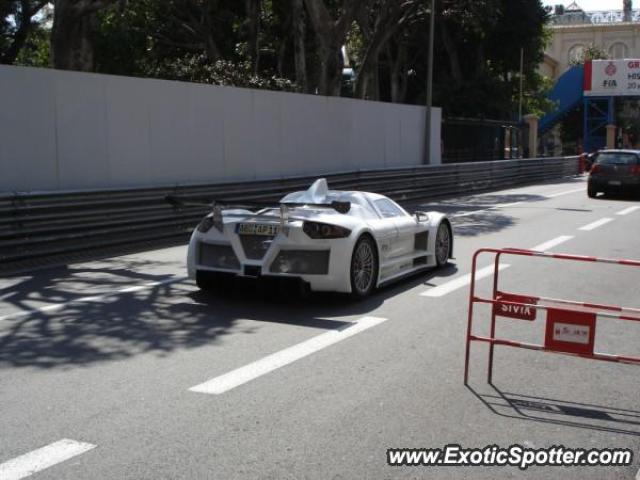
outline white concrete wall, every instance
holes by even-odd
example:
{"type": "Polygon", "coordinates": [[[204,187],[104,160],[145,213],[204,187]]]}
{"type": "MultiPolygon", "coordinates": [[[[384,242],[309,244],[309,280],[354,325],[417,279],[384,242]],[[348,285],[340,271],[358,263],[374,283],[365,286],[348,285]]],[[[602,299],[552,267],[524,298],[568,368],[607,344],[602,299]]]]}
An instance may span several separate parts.
{"type": "MultiPolygon", "coordinates": [[[[154,80],[6,66],[0,66],[0,191],[59,190],[261,179],[295,175],[416,165],[422,162],[424,144],[425,108],[337,98],[154,80]]],[[[433,109],[432,152],[433,163],[440,163],[441,109],[433,109]]]]}

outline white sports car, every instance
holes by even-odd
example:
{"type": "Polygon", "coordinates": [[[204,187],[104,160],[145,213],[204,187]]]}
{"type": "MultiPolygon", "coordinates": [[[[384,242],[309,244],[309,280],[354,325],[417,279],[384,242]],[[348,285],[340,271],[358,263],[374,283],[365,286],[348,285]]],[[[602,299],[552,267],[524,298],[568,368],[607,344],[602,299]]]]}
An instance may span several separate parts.
{"type": "Polygon", "coordinates": [[[188,251],[188,273],[202,290],[212,288],[222,276],[276,277],[301,281],[315,291],[329,291],[350,293],[357,297],[365,297],[380,285],[425,268],[444,266],[453,252],[453,234],[451,224],[444,214],[433,212],[418,212],[413,216],[389,198],[379,194],[354,191],[329,191],[326,179],[319,179],[306,191],[294,192],[283,197],[278,206],[263,208],[255,212],[244,208],[235,208],[213,205],[213,211],[202,220],[191,236],[188,251]]]}

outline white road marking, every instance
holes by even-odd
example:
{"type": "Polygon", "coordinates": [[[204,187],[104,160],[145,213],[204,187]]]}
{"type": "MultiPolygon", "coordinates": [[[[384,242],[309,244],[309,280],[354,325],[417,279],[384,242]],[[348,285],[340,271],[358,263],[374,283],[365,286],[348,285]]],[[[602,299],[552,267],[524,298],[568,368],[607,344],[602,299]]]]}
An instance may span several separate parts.
{"type": "Polygon", "coordinates": [[[581,192],[585,192],[586,191],[585,187],[582,187],[582,188],[564,191],[552,194],[544,195],[548,198],[555,198],[561,196],[567,195],[573,193],[581,192]]]}
{"type": "Polygon", "coordinates": [[[15,458],[4,463],[0,464],[0,479],[5,480],[18,480],[26,477],[88,451],[96,447],[96,445],[67,439],[63,439],[15,458]]]}
{"type": "Polygon", "coordinates": [[[639,469],[636,475],[635,480],[640,480],[640,469],[639,469]]]}
{"type": "Polygon", "coordinates": [[[554,247],[574,238],[573,236],[560,236],[553,239],[543,243],[531,248],[531,250],[544,252],[549,250],[554,247]]]}
{"type": "Polygon", "coordinates": [[[484,209],[472,211],[451,215],[451,217],[456,218],[461,217],[478,214],[492,209],[497,207],[490,207],[484,209]]]}
{"type": "Polygon", "coordinates": [[[606,217],[591,223],[579,228],[579,230],[585,231],[589,231],[593,230],[610,222],[614,220],[611,218],[606,217]]]}
{"type": "Polygon", "coordinates": [[[275,353],[225,374],[188,389],[193,392],[212,394],[221,394],[296,361],[373,327],[385,322],[387,318],[382,318],[366,316],[346,328],[336,330],[332,330],[293,346],[275,353]]]}
{"type": "Polygon", "coordinates": [[[621,216],[629,214],[640,209],[640,206],[634,206],[627,208],[616,213],[616,214],[621,216]]]}
{"type": "Polygon", "coordinates": [[[518,201],[516,202],[509,203],[503,204],[501,204],[497,207],[502,208],[506,208],[522,204],[523,203],[525,202],[521,201],[518,201]]]}
{"type": "MultiPolygon", "coordinates": [[[[440,297],[471,284],[471,274],[469,273],[461,276],[445,283],[432,288],[420,294],[421,296],[430,297],[440,297]]],[[[476,271],[476,281],[492,275],[494,271],[494,265],[490,265],[476,271]]],[[[503,270],[509,267],[509,264],[499,264],[498,269],[503,270]]]]}
{"type": "MultiPolygon", "coordinates": [[[[460,213],[452,215],[450,216],[455,218],[473,215],[485,212],[485,211],[503,208],[507,208],[519,205],[528,202],[524,201],[519,201],[517,202],[498,204],[482,209],[473,211],[460,213]]],[[[555,194],[542,195],[546,199],[550,199],[569,194],[579,192],[583,192],[585,188],[579,188],[581,189],[576,189],[554,193],[555,194]]]]}
{"type": "Polygon", "coordinates": [[[123,288],[106,294],[82,297],[66,302],[48,305],[30,310],[16,312],[2,316],[0,316],[0,321],[22,317],[38,313],[58,311],[70,305],[81,303],[102,302],[118,294],[135,292],[159,286],[182,282],[188,277],[174,277],[162,281],[152,282],[141,285],[123,288]]]}

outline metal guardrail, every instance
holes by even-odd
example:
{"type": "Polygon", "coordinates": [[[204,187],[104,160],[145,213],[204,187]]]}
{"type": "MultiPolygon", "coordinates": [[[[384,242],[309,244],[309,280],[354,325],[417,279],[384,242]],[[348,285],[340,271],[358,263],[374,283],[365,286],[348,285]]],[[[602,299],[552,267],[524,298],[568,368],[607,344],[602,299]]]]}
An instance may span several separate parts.
{"type": "MultiPolygon", "coordinates": [[[[175,208],[164,201],[165,195],[172,194],[187,197],[206,197],[230,201],[256,200],[275,201],[286,193],[306,188],[320,175],[257,181],[80,191],[12,193],[0,194],[0,272],[7,273],[47,264],[65,262],[87,255],[125,251],[151,245],[170,245],[186,241],[192,229],[206,212],[206,207],[175,208]]],[[[512,160],[360,171],[324,175],[333,189],[373,191],[384,194],[400,202],[406,202],[443,196],[484,191],[578,174],[577,157],[512,160]]]]}

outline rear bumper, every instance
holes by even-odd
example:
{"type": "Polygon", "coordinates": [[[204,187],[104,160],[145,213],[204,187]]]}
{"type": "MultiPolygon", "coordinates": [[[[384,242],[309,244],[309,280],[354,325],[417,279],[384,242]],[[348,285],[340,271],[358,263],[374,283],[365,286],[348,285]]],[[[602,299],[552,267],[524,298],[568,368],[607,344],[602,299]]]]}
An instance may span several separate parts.
{"type": "Polygon", "coordinates": [[[348,293],[352,290],[349,275],[350,257],[353,248],[349,239],[320,240],[313,242],[302,243],[292,235],[288,237],[281,235],[275,238],[261,259],[249,258],[245,255],[244,245],[237,237],[217,238],[195,231],[190,240],[187,262],[189,277],[195,279],[197,272],[210,272],[232,277],[241,277],[302,282],[308,284],[313,291],[331,291],[348,293]],[[219,261],[220,255],[226,255],[224,263],[219,261]],[[229,260],[229,251],[234,258],[229,260]]]}
{"type": "Polygon", "coordinates": [[[599,192],[621,192],[633,194],[636,193],[640,193],[640,177],[624,178],[609,178],[595,177],[591,176],[588,181],[589,187],[599,192]]]}

